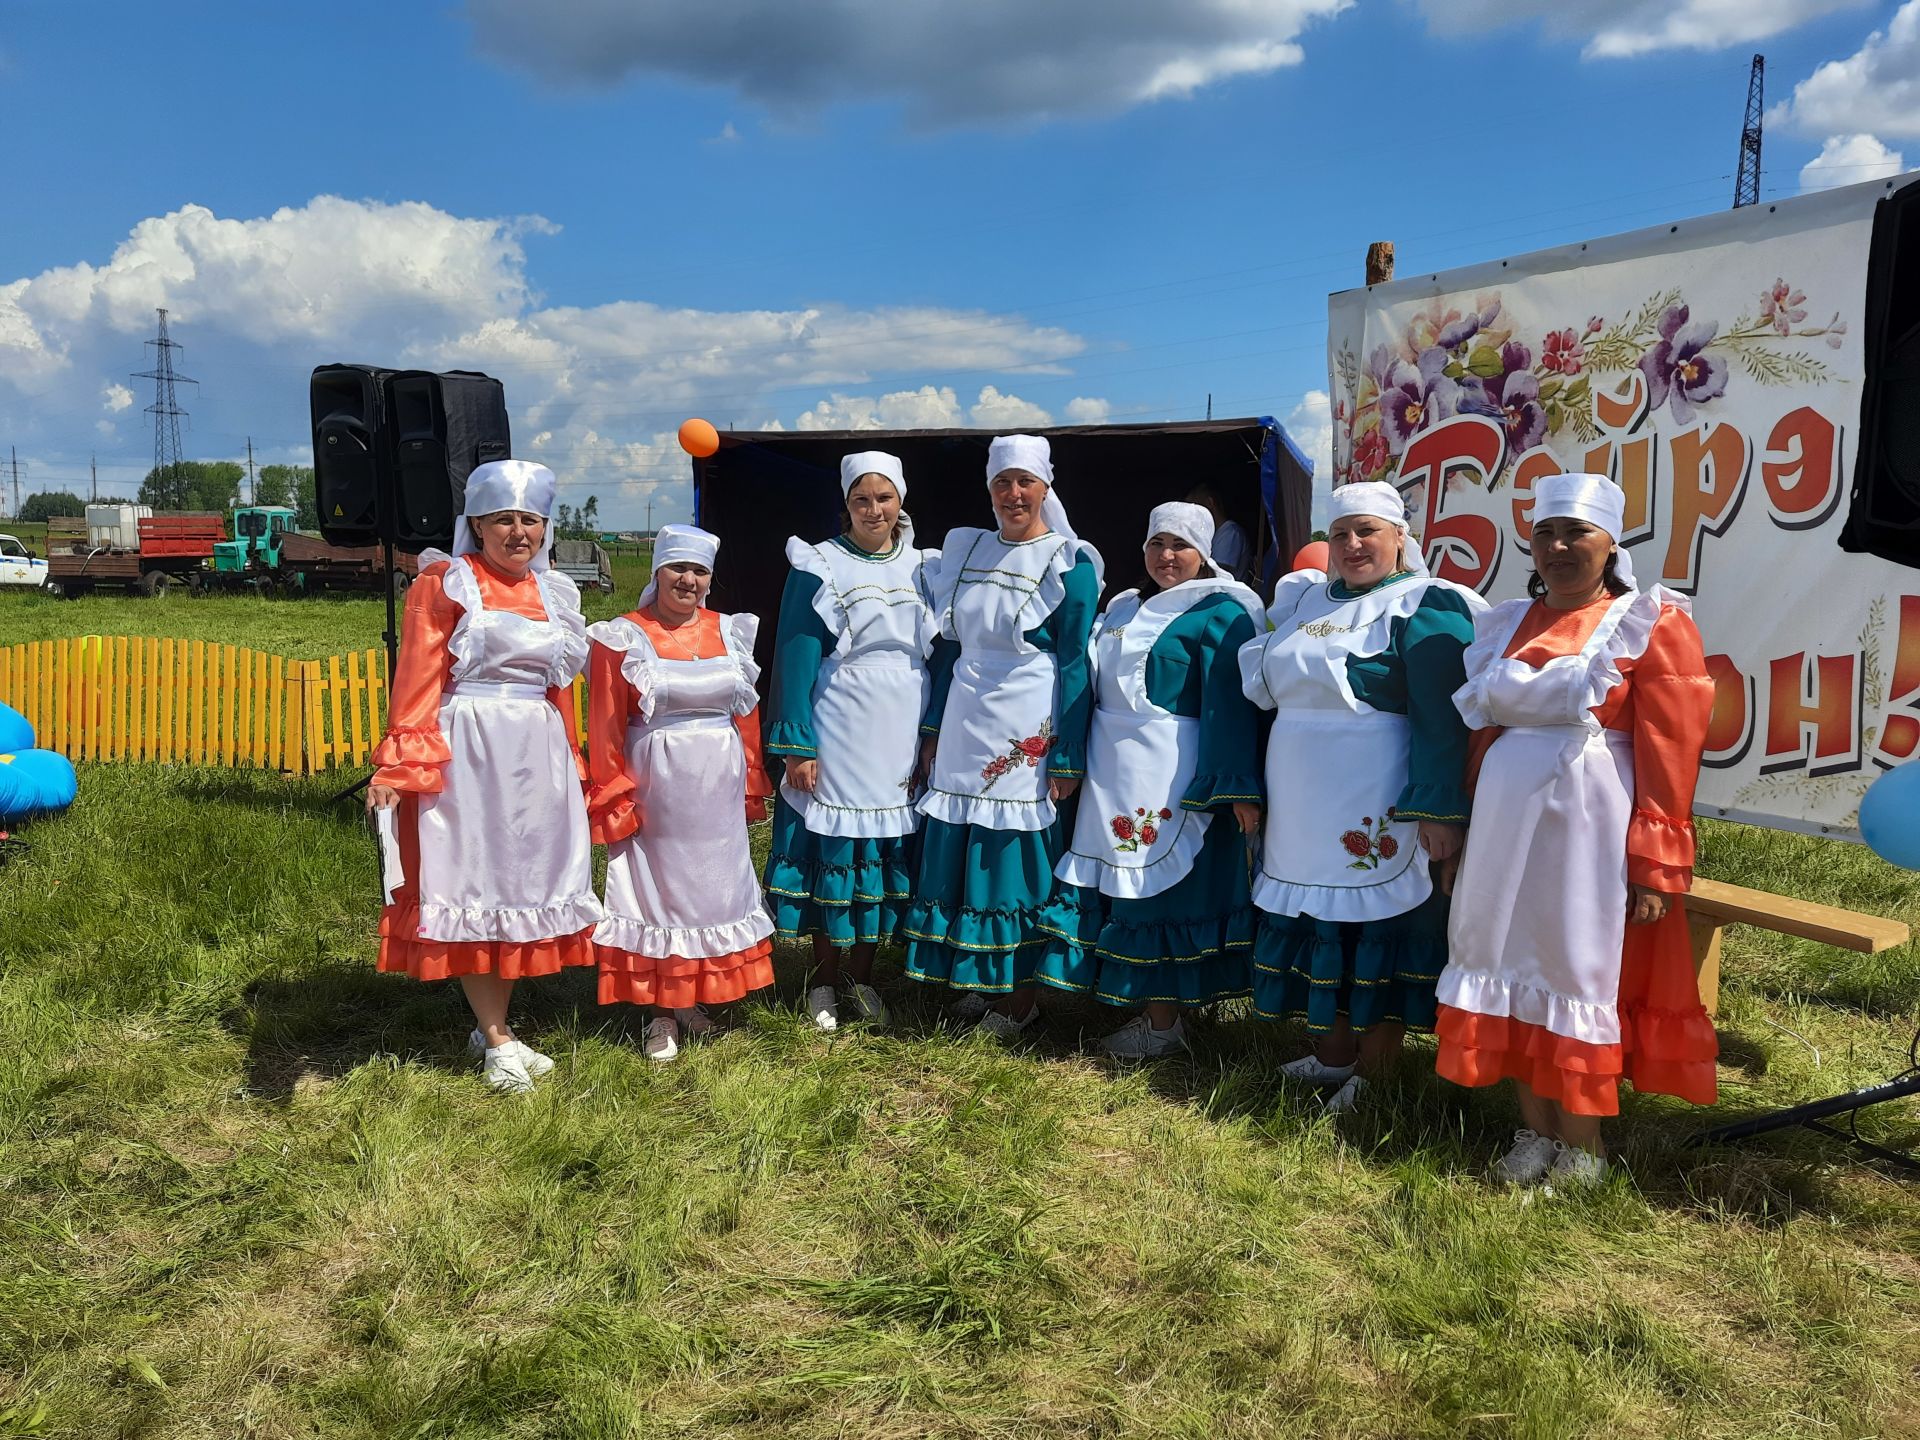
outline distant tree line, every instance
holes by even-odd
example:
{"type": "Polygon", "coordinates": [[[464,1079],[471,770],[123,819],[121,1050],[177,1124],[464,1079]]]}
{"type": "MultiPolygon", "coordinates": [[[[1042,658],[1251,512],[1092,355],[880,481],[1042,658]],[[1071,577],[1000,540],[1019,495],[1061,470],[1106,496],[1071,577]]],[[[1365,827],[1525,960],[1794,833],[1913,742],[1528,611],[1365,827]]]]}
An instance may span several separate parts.
{"type": "MultiPolygon", "coordinates": [[[[230,461],[185,461],[164,471],[150,470],[142,484],[137,501],[159,511],[227,511],[242,503],[246,471],[240,463],[230,461]]],[[[297,510],[296,529],[318,530],[318,518],[311,467],[281,464],[258,467],[251,504],[281,506],[297,510]]]]}

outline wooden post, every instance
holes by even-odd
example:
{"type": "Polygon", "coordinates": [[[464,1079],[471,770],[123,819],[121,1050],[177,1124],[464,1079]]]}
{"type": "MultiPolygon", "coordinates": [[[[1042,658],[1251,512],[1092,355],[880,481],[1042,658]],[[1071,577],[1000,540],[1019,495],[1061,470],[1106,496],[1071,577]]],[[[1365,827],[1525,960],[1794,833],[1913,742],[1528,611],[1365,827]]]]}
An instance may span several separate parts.
{"type": "Polygon", "coordinates": [[[1394,274],[1394,243],[1390,241],[1376,241],[1369,245],[1366,257],[1365,283],[1369,286],[1391,282],[1394,274]]]}
{"type": "Polygon", "coordinates": [[[1709,1017],[1717,1016],[1722,936],[1725,924],[1717,918],[1688,910],[1687,917],[1700,998],[1709,1017]]]}

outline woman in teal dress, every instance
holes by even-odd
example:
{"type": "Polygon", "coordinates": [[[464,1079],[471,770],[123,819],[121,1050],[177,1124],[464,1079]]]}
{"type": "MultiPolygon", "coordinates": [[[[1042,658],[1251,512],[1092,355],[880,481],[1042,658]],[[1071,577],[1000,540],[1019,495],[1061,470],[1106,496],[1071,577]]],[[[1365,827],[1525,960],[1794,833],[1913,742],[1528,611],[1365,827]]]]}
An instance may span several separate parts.
{"type": "Polygon", "coordinates": [[[1304,1018],[1316,1050],[1282,1068],[1288,1076],[1335,1090],[1326,1107],[1335,1114],[1352,1108],[1367,1083],[1396,1057],[1406,1029],[1432,1030],[1436,1014],[1435,985],[1446,960],[1447,898],[1469,815],[1465,778],[1468,732],[1451,699],[1464,680],[1463,657],[1481,601],[1472,591],[1431,577],[1407,529],[1403,501],[1393,486],[1370,481],[1334,489],[1328,543],[1333,576],[1305,570],[1281,578],[1268,617],[1270,630],[1241,649],[1241,668],[1247,698],[1275,712],[1264,767],[1269,810],[1252,894],[1259,916],[1253,979],[1255,1012],[1267,1018],[1304,1018]]]}
{"type": "Polygon", "coordinates": [[[1039,927],[1066,831],[1059,809],[1080,783],[1091,703],[1086,650],[1103,578],[1098,553],[1077,538],[1055,491],[1048,442],[1042,437],[1014,435],[993,440],[986,473],[997,529],[957,528],[946,537],[938,564],[928,566],[928,584],[942,638],[935,646],[923,755],[929,781],[918,805],[924,817],[917,877],[906,923],[908,977],[951,985],[981,998],[963,1010],[994,1036],[1011,1039],[1037,1018],[1034,971],[1045,937],[1039,927]]]}
{"type": "Polygon", "coordinates": [[[888,1011],[870,981],[875,950],[898,934],[910,888],[910,847],[917,820],[911,789],[929,686],[927,663],[935,628],[924,590],[923,561],[938,554],[915,549],[902,505],[907,487],[900,459],[887,452],[865,451],[842,458],[841,483],[846,508],[841,536],[818,544],[790,537],[786,553],[790,568],[779,615],[768,752],[785,762],[764,880],[778,936],[811,939],[815,963],[805,1006],[817,1028],[837,1029],[840,986],[858,1018],[884,1025],[888,1011]]]}
{"type": "Polygon", "coordinates": [[[1144,1011],[1104,1042],[1108,1053],[1133,1060],[1168,1053],[1186,1042],[1181,1008],[1248,994],[1253,927],[1246,848],[1260,821],[1256,710],[1241,692],[1238,652],[1254,636],[1262,608],[1252,590],[1216,573],[1210,559],[1215,522],[1202,506],[1175,501],[1152,510],[1144,548],[1150,587],[1117,595],[1094,625],[1093,666],[1096,701],[1073,841],[1055,871],[1059,885],[1040,925],[1049,938],[1038,972],[1041,982],[1144,1011]]]}

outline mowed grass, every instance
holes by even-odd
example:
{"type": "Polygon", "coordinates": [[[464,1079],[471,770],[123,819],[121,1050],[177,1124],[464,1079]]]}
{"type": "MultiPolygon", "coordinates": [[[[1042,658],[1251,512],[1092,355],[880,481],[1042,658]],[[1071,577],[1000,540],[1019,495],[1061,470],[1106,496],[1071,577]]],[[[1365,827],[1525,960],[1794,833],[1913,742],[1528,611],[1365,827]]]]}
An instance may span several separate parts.
{"type": "MultiPolygon", "coordinates": [[[[1507,1097],[1438,1083],[1422,1047],[1369,1110],[1334,1124],[1277,1074],[1302,1038],[1230,1012],[1198,1025],[1194,1056],[1137,1071],[1113,1070],[1078,1047],[1121,1017],[1051,998],[1041,1041],[1014,1053],[938,1026],[938,1000],[880,967],[897,1028],[820,1037],[793,1010],[804,958],[782,953],[778,994],[736,1007],[727,1033],[670,1068],[648,1066],[630,1012],[598,1009],[585,973],[521,987],[516,1022],[561,1068],[530,1097],[493,1097],[474,1079],[458,992],[373,973],[377,878],[370,839],[331,781],[164,767],[88,766],[75,810],[29,828],[30,849],[0,871],[0,1434],[98,1436],[1883,1436],[1920,1434],[1912,1389],[1920,1353],[1920,1193],[1809,1133],[1708,1153],[1681,1148],[1706,1117],[1671,1100],[1630,1098],[1615,1140],[1630,1173],[1590,1198],[1517,1197],[1488,1187],[1483,1169],[1516,1122],[1507,1097]]],[[[1823,1093],[1898,1069],[1920,1000],[1913,955],[1841,961],[1736,934],[1728,949],[1723,1116],[1823,1093]]],[[[1856,849],[1712,826],[1711,870],[1920,919],[1920,887],[1856,849]]],[[[1889,1144],[1916,1139],[1913,1110],[1890,1109],[1862,1126],[1889,1144]]]]}
{"type": "MultiPolygon", "coordinates": [[[[0,645],[86,636],[148,636],[246,645],[293,659],[310,659],[383,646],[385,603],[377,594],[329,593],[293,598],[268,598],[251,593],[190,595],[181,592],[154,599],[104,589],[74,600],[58,599],[41,592],[0,588],[0,645]]],[[[583,609],[589,622],[619,614],[632,606],[647,577],[644,555],[615,555],[612,562],[616,590],[611,596],[592,589],[583,593],[583,609]]]]}

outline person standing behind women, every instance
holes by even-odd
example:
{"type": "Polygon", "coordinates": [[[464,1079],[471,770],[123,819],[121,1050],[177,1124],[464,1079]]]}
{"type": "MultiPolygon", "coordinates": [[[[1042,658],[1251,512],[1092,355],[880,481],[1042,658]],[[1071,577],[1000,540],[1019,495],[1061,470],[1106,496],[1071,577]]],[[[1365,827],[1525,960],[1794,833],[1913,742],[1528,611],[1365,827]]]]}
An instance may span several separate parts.
{"type": "Polygon", "coordinates": [[[1253,926],[1244,846],[1260,824],[1256,712],[1241,693],[1237,655],[1265,616],[1252,590],[1216,574],[1210,561],[1213,517],[1200,505],[1172,501],[1151,511],[1144,547],[1150,588],[1119,594],[1095,622],[1092,661],[1096,699],[1088,745],[1087,771],[1071,845],[1054,872],[1061,883],[1040,924],[1050,939],[1038,972],[1044,984],[1093,994],[1108,1004],[1146,1007],[1103,1044],[1117,1058],[1143,1058],[1168,1053],[1186,1042],[1180,1009],[1247,994],[1253,926]]]}
{"type": "Polygon", "coordinates": [[[1091,701],[1087,661],[1088,639],[1103,582],[1099,554],[1077,538],[1054,488],[1049,445],[1043,436],[996,437],[989,449],[986,481],[998,529],[959,528],[949,534],[927,580],[943,637],[936,645],[923,755],[930,781],[918,807],[926,817],[915,891],[908,913],[906,974],[996,999],[962,1007],[991,1035],[1011,1039],[1036,1019],[1034,968],[1042,942],[1039,914],[1051,895],[1063,837],[1057,808],[1080,784],[1091,701]]]}
{"type": "Polygon", "coordinates": [[[543,465],[511,460],[481,464],[469,475],[452,557],[429,549],[408,596],[386,734],[375,752],[369,812],[389,812],[403,878],[381,914],[379,969],[425,980],[459,978],[476,1023],[468,1044],[481,1057],[483,1079],[496,1090],[524,1091],[554,1063],[515,1038],[506,1018],[515,981],[592,963],[591,935],[603,912],[592,888],[592,852],[573,726],[571,686],[587,658],[588,645],[575,582],[549,566],[555,476],[543,465]]]}
{"type": "Polygon", "coordinates": [[[700,1037],[713,1027],[701,1005],[729,1002],[772,983],[772,922],[765,911],[749,848],[747,822],[762,819],[770,788],[761,761],[754,644],[758,617],[718,614],[704,607],[720,539],[694,526],[667,525],[654,536],[653,577],[632,613],[591,626],[589,745],[594,838],[607,844],[606,917],[595,931],[600,1002],[654,1006],[642,1047],[650,1060],[672,1061],[683,1037],[700,1037]]]}
{"type": "Polygon", "coordinates": [[[1600,1117],[1618,1113],[1618,1080],[1706,1105],[1715,1100],[1717,1037],[1700,1001],[1682,900],[1691,885],[1695,848],[1692,805],[1715,692],[1687,600],[1662,586],[1636,590],[1629,555],[1618,543],[1624,527],[1625,493],[1606,476],[1571,474],[1543,477],[1533,488],[1531,598],[1508,601],[1481,615],[1456,703],[1484,749],[1474,797],[1476,822],[1454,895],[1450,959],[1440,983],[1438,1073],[1465,1086],[1515,1080],[1524,1126],[1494,1172],[1510,1183],[1592,1184],[1606,1175],[1600,1117]]]}
{"type": "Polygon", "coordinates": [[[779,937],[811,936],[815,964],[806,1009],[819,1029],[837,1029],[837,988],[843,976],[838,950],[847,949],[847,994],[860,1019],[884,1025],[888,1011],[870,980],[876,947],[897,935],[911,887],[909,846],[916,823],[912,786],[929,686],[926,658],[932,649],[935,624],[924,593],[923,556],[911,543],[911,525],[901,510],[908,486],[898,457],[870,450],[842,457],[841,484],[846,508],[840,537],[818,544],[791,537],[785,550],[790,568],[781,603],[775,652],[772,717],[765,750],[785,762],[765,876],[779,937]]]}
{"type": "Polygon", "coordinates": [[[1336,1089],[1325,1107],[1334,1114],[1352,1109],[1365,1085],[1397,1056],[1406,1028],[1433,1028],[1436,983],[1446,956],[1446,889],[1468,818],[1465,778],[1468,733],[1452,703],[1480,599],[1470,591],[1430,576],[1407,527],[1403,501],[1394,486],[1368,481],[1333,490],[1328,546],[1334,577],[1303,570],[1281,578],[1269,616],[1272,632],[1246,645],[1240,656],[1247,698],[1276,712],[1265,761],[1269,812],[1253,894],[1260,918],[1253,977],[1255,1012],[1267,1018],[1304,1017],[1316,1049],[1281,1068],[1288,1076],[1336,1089]],[[1429,862],[1442,870],[1437,892],[1429,862]]]}

